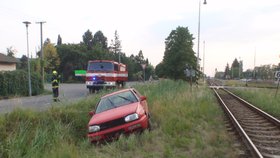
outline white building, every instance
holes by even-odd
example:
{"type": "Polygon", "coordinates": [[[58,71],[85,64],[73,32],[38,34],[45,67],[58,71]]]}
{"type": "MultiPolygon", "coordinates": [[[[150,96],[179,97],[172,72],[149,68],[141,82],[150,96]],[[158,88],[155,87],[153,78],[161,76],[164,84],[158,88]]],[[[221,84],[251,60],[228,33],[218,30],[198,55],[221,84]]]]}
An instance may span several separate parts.
{"type": "Polygon", "coordinates": [[[16,64],[18,61],[16,58],[7,56],[1,53],[0,54],[0,71],[12,71],[16,70],[16,64]]]}

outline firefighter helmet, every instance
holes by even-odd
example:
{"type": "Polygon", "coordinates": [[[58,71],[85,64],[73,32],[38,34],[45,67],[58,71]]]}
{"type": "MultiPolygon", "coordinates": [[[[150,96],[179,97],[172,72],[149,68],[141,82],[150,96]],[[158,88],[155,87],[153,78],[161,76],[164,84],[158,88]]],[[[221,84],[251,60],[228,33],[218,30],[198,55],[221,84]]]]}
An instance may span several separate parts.
{"type": "Polygon", "coordinates": [[[57,71],[53,70],[55,71],[51,72],[55,75],[57,74],[57,71]]]}

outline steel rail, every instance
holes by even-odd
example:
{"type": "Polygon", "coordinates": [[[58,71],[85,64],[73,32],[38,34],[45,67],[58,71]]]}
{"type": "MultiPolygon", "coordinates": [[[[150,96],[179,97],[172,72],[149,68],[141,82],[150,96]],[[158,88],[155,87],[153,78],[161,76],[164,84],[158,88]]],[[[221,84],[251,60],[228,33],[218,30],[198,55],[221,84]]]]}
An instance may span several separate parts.
{"type": "Polygon", "coordinates": [[[214,87],[213,90],[215,93],[224,110],[227,114],[231,121],[241,137],[247,147],[249,148],[252,155],[257,158],[263,158],[262,154],[260,152],[249,137],[239,123],[235,117],[231,112],[227,106],[218,93],[215,89],[214,87]]]}
{"type": "Polygon", "coordinates": [[[256,107],[250,103],[239,97],[228,90],[226,89],[222,89],[224,90],[237,99],[248,106],[250,108],[256,112],[260,114],[264,117],[272,122],[277,126],[280,127],[280,121],[274,117],[262,110],[256,107]]]}

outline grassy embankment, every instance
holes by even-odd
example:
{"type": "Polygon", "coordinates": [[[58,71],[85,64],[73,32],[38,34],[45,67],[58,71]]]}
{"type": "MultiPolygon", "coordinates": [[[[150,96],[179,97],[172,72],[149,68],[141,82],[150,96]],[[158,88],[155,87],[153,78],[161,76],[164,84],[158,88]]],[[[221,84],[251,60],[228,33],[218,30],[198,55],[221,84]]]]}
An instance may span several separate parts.
{"type": "Polygon", "coordinates": [[[86,126],[89,119],[88,113],[92,108],[101,94],[96,95],[89,99],[70,105],[56,104],[51,108],[44,112],[37,112],[22,110],[16,110],[12,113],[0,116],[0,157],[43,157],[96,157],[100,158],[104,157],[167,157],[197,158],[202,157],[237,157],[233,145],[233,141],[229,137],[223,124],[223,113],[217,105],[216,100],[209,89],[205,87],[193,88],[192,94],[188,86],[185,82],[161,81],[157,83],[135,86],[140,92],[148,97],[149,106],[152,116],[153,131],[149,132],[147,131],[140,135],[132,135],[129,137],[122,137],[117,141],[107,144],[98,146],[89,144],[86,135],[87,131],[86,126]]]}
{"type": "Polygon", "coordinates": [[[248,101],[261,109],[279,119],[280,119],[280,90],[279,90],[277,95],[275,98],[276,89],[246,89],[238,90],[240,89],[236,89],[234,90],[230,90],[232,91],[239,96],[247,101],[248,101]]]}
{"type": "Polygon", "coordinates": [[[273,81],[251,81],[247,82],[247,86],[246,86],[246,82],[245,81],[237,80],[222,80],[225,86],[241,87],[250,87],[263,88],[275,88],[277,87],[277,83],[276,85],[273,81]]]}

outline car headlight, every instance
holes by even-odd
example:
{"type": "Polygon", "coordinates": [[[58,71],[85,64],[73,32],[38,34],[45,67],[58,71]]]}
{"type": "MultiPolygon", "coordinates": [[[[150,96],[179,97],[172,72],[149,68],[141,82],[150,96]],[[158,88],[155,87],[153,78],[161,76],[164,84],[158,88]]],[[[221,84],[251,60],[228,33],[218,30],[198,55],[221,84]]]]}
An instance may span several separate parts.
{"type": "Polygon", "coordinates": [[[130,122],[138,119],[139,117],[137,113],[136,113],[129,115],[125,117],[125,122],[130,122]]]}
{"type": "Polygon", "coordinates": [[[92,126],[89,126],[89,133],[97,132],[100,131],[100,126],[96,125],[92,126]]]}

